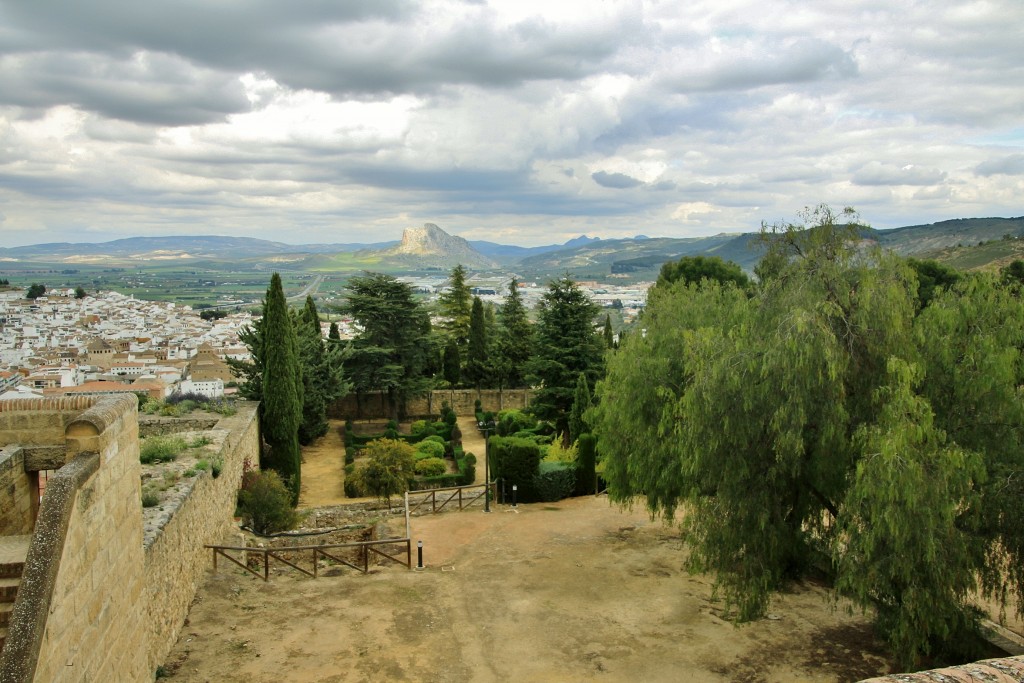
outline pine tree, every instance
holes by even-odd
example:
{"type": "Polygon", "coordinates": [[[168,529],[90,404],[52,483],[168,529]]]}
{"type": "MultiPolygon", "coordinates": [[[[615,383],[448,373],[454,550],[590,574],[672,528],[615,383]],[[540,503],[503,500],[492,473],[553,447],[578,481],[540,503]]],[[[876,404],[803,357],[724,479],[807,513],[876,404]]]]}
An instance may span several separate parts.
{"type": "Polygon", "coordinates": [[[261,327],[262,335],[262,395],[261,412],[264,438],[271,448],[267,460],[260,465],[277,471],[291,489],[293,504],[297,504],[301,483],[301,454],[298,437],[298,432],[302,417],[302,401],[300,395],[302,379],[296,334],[284,294],[280,275],[274,272],[266,296],[261,327]]]}
{"type": "Polygon", "coordinates": [[[529,366],[529,376],[539,388],[534,395],[530,409],[540,418],[555,421],[557,431],[566,431],[568,413],[573,403],[575,386],[580,374],[585,374],[589,383],[595,383],[603,373],[604,340],[595,333],[594,321],[599,309],[572,279],[565,277],[550,283],[548,291],[540,300],[536,352],[529,366]]]}
{"type": "Polygon", "coordinates": [[[460,353],[464,355],[468,344],[472,302],[470,289],[466,282],[466,270],[461,264],[452,269],[449,281],[449,288],[440,295],[438,302],[439,314],[442,319],[441,328],[454,339],[459,347],[460,353]]]}
{"type": "Polygon", "coordinates": [[[500,386],[514,388],[526,386],[525,375],[527,365],[534,351],[534,327],[529,318],[514,278],[509,286],[509,292],[498,313],[498,324],[495,351],[494,367],[500,386]]]}
{"type": "Polygon", "coordinates": [[[388,275],[371,273],[351,278],[348,285],[349,292],[344,311],[352,316],[363,330],[352,340],[346,364],[346,375],[351,378],[356,392],[385,391],[394,419],[403,418],[408,397],[428,391],[434,378],[426,372],[440,355],[431,332],[429,314],[415,298],[409,285],[388,275]]]}
{"type": "Polygon", "coordinates": [[[605,344],[607,349],[610,349],[614,348],[614,335],[612,329],[610,314],[606,314],[603,332],[605,344]]]}
{"type": "Polygon", "coordinates": [[[337,323],[332,321],[330,324],[328,339],[331,341],[341,341],[340,332],[337,323]]]}

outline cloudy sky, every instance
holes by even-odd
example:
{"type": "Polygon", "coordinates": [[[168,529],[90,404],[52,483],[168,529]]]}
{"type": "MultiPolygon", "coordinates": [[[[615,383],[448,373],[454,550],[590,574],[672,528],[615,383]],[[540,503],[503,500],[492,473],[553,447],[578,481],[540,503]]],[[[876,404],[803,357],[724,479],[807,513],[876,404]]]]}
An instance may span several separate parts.
{"type": "Polygon", "coordinates": [[[396,240],[404,227],[432,222],[462,237],[528,245],[558,242],[578,234],[683,236],[745,231],[788,218],[808,204],[853,205],[872,226],[885,228],[957,217],[1024,215],[1024,4],[1019,0],[755,0],[605,1],[207,0],[115,1],[0,0],[0,247],[54,241],[99,241],[137,235],[211,234],[244,235],[295,243],[396,240]]]}

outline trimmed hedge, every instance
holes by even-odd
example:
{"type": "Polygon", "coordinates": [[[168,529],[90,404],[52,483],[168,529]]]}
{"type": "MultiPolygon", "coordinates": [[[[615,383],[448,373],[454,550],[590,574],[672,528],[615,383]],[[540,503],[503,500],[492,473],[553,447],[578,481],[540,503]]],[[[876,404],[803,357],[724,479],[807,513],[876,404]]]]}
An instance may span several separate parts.
{"type": "Polygon", "coordinates": [[[520,499],[525,502],[537,499],[533,478],[538,474],[541,457],[541,450],[538,444],[532,440],[515,437],[504,437],[492,436],[490,440],[491,464],[491,474],[494,479],[505,479],[508,485],[517,485],[520,499]]]}
{"type": "Polygon", "coordinates": [[[535,494],[540,501],[547,502],[552,502],[564,499],[572,495],[575,488],[577,479],[575,466],[571,463],[559,462],[540,462],[539,471],[533,478],[532,482],[535,494]]]}

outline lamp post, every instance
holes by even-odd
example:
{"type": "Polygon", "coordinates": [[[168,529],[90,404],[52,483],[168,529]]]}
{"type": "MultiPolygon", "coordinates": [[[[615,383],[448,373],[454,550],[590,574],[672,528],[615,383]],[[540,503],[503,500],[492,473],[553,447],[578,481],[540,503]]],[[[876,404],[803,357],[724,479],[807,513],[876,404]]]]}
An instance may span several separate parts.
{"type": "Polygon", "coordinates": [[[492,420],[487,422],[478,422],[478,427],[484,435],[485,441],[485,502],[484,513],[490,513],[490,489],[489,466],[489,436],[496,430],[496,423],[492,420]]]}

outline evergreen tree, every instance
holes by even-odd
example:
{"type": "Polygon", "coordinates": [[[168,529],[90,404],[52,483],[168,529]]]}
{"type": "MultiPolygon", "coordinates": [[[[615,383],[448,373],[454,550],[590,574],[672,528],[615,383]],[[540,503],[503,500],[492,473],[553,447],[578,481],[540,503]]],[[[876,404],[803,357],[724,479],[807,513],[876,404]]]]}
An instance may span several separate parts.
{"type": "Polygon", "coordinates": [[[38,283],[33,283],[28,289],[26,293],[26,298],[33,300],[40,297],[44,295],[47,290],[44,284],[38,283]]]}
{"type": "Polygon", "coordinates": [[[285,297],[280,276],[274,272],[265,300],[261,327],[262,337],[260,348],[262,355],[262,393],[261,412],[264,437],[270,447],[268,461],[260,464],[276,471],[291,489],[293,504],[297,504],[301,483],[301,454],[298,437],[299,426],[302,420],[302,375],[295,331],[285,297]]]}
{"type": "Polygon", "coordinates": [[[340,332],[336,322],[331,321],[329,331],[328,340],[333,342],[336,341],[341,341],[340,332]]]}
{"type": "Polygon", "coordinates": [[[470,289],[466,282],[466,270],[461,264],[452,269],[449,280],[449,288],[440,295],[438,301],[439,315],[442,320],[441,327],[447,335],[455,340],[460,350],[460,354],[464,355],[468,344],[472,302],[470,289]]]}
{"type": "Polygon", "coordinates": [[[568,421],[569,430],[567,436],[570,443],[576,440],[583,434],[590,430],[586,422],[585,412],[592,406],[592,395],[585,374],[580,373],[574,392],[574,398],[568,421]]]}
{"type": "Polygon", "coordinates": [[[75,288],[75,299],[81,299],[86,298],[87,294],[84,288],[80,286],[75,288]]]}
{"type": "Polygon", "coordinates": [[[606,349],[610,349],[614,348],[614,335],[611,321],[610,314],[606,314],[603,332],[606,349]]]}
{"type": "Polygon", "coordinates": [[[320,436],[326,434],[328,427],[326,416],[328,385],[328,376],[327,358],[322,337],[318,312],[311,296],[307,296],[304,309],[296,318],[299,342],[299,349],[303,380],[302,403],[302,419],[299,430],[299,440],[301,445],[307,445],[320,436]]]}
{"type": "Polygon", "coordinates": [[[554,421],[558,431],[566,432],[568,414],[573,402],[575,385],[580,374],[584,374],[589,383],[597,382],[603,372],[604,340],[595,333],[594,319],[599,309],[572,279],[566,277],[551,282],[539,305],[536,352],[529,366],[529,375],[535,385],[539,385],[531,404],[531,410],[540,418],[554,421]]]}
{"type": "Polygon", "coordinates": [[[450,386],[454,387],[458,386],[461,381],[461,361],[458,346],[454,339],[449,339],[444,349],[443,366],[443,376],[450,386]]]}
{"type": "Polygon", "coordinates": [[[384,274],[370,273],[364,276],[353,277],[348,284],[348,300],[343,310],[352,316],[363,330],[352,340],[348,357],[345,363],[347,376],[352,380],[354,390],[360,393],[379,390],[385,392],[393,417],[397,419],[404,417],[407,399],[430,389],[433,380],[426,372],[438,356],[438,349],[431,333],[429,315],[415,299],[410,286],[384,274]]]}
{"type": "Polygon", "coordinates": [[[498,312],[498,323],[494,367],[496,375],[501,387],[516,388],[526,386],[525,378],[527,365],[533,354],[534,336],[533,325],[530,321],[514,278],[509,285],[509,292],[498,312]]]}
{"type": "Polygon", "coordinates": [[[477,390],[485,383],[489,373],[488,362],[488,352],[489,348],[484,310],[480,297],[473,297],[467,356],[464,373],[467,381],[473,385],[477,390]]]}

